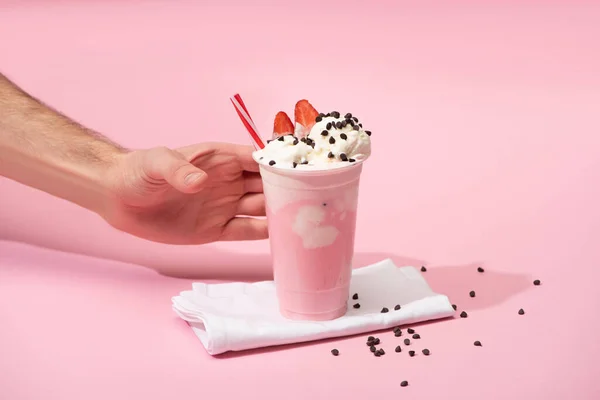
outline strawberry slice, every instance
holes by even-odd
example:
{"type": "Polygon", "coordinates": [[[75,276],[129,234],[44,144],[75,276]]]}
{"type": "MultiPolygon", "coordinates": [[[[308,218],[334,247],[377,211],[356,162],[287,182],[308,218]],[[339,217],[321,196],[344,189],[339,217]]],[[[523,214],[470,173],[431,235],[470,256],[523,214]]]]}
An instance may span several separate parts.
{"type": "Polygon", "coordinates": [[[274,120],[273,138],[277,138],[277,137],[295,133],[294,132],[294,126],[291,120],[285,112],[281,111],[276,114],[275,121],[274,120]]]}
{"type": "Polygon", "coordinates": [[[315,108],[306,100],[301,100],[296,103],[295,110],[295,122],[301,125],[308,131],[315,125],[316,119],[319,114],[315,108]]]}

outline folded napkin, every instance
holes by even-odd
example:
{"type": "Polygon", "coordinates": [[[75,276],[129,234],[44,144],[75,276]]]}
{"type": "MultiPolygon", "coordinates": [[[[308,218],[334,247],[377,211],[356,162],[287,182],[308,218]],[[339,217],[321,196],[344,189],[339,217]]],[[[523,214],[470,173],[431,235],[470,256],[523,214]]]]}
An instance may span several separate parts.
{"type": "Polygon", "coordinates": [[[279,314],[274,282],[209,284],[193,283],[191,291],[185,291],[172,299],[174,311],[191,326],[209,354],[214,355],[230,351],[235,351],[338,337],[373,331],[400,325],[452,316],[455,312],[448,298],[444,295],[433,292],[419,271],[413,267],[398,268],[391,260],[387,259],[375,264],[353,270],[350,294],[359,294],[359,301],[349,300],[347,315],[334,320],[315,322],[287,320],[279,314]],[[356,302],[360,303],[359,310],[351,307],[356,302]],[[381,313],[383,307],[389,308],[389,312],[381,313]],[[401,310],[393,310],[399,304],[401,310]]]}

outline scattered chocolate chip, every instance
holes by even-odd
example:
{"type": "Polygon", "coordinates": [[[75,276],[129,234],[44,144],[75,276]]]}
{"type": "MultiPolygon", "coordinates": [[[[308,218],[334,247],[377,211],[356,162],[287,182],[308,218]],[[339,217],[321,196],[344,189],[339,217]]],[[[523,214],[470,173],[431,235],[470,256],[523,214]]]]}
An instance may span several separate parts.
{"type": "Polygon", "coordinates": [[[381,354],[380,350],[378,350],[373,354],[377,357],[380,357],[381,355],[381,354]]]}
{"type": "Polygon", "coordinates": [[[355,162],[356,160],[352,158],[350,158],[347,160],[351,163],[355,162]]]}
{"type": "Polygon", "coordinates": [[[325,113],[325,117],[330,117],[331,115],[331,113],[327,113],[326,115],[325,113]]]}
{"type": "Polygon", "coordinates": [[[276,164],[277,163],[273,160],[272,160],[270,161],[269,162],[270,167],[271,166],[276,164]]]}
{"type": "Polygon", "coordinates": [[[404,387],[408,386],[408,382],[406,381],[402,381],[400,384],[401,387],[404,387]]]}
{"type": "Polygon", "coordinates": [[[521,308],[518,312],[519,315],[524,315],[525,313],[526,312],[522,309],[521,308]]]}
{"type": "Polygon", "coordinates": [[[326,115],[323,113],[319,113],[318,116],[324,117],[326,115]]]}
{"type": "Polygon", "coordinates": [[[456,311],[457,310],[457,306],[454,304],[452,304],[453,309],[456,311]]]}
{"type": "Polygon", "coordinates": [[[343,161],[348,161],[348,158],[346,154],[344,153],[340,153],[340,159],[343,161]]]}
{"type": "Polygon", "coordinates": [[[347,140],[347,135],[345,133],[341,133],[340,136],[341,139],[346,140],[347,140]]]}
{"type": "Polygon", "coordinates": [[[423,348],[422,353],[427,356],[430,355],[430,350],[428,349],[424,349],[423,348]]]}
{"type": "Polygon", "coordinates": [[[324,116],[318,115],[315,120],[317,123],[322,121],[323,117],[324,116]]]}
{"type": "Polygon", "coordinates": [[[331,152],[329,152],[328,157],[329,158],[334,158],[335,157],[333,153],[331,152]]]}
{"type": "Polygon", "coordinates": [[[462,311],[460,315],[461,318],[467,318],[468,316],[468,314],[464,311],[462,311]]]}
{"type": "Polygon", "coordinates": [[[331,350],[331,352],[334,356],[338,356],[339,354],[339,350],[335,349],[331,350]]]}
{"type": "Polygon", "coordinates": [[[469,294],[470,297],[474,298],[476,296],[475,291],[470,291],[469,294]]]}
{"type": "Polygon", "coordinates": [[[411,337],[414,339],[419,339],[421,338],[419,334],[415,334],[411,337]]]}
{"type": "Polygon", "coordinates": [[[420,270],[422,271],[420,272],[426,272],[427,270],[425,266],[422,266],[420,270]]]}
{"type": "MultiPolygon", "coordinates": [[[[359,299],[358,293],[354,293],[352,297],[353,300],[358,300],[358,297],[359,299]]],[[[325,202],[324,204],[326,204],[325,202]]]]}
{"type": "Polygon", "coordinates": [[[260,157],[259,160],[261,160],[265,157],[260,157]]]}
{"type": "Polygon", "coordinates": [[[373,342],[374,345],[378,345],[380,344],[380,340],[379,338],[375,338],[373,342]]]}
{"type": "Polygon", "coordinates": [[[481,273],[485,272],[485,271],[482,267],[478,267],[477,270],[480,274],[481,273]]]}
{"type": "Polygon", "coordinates": [[[353,117],[351,118],[355,121],[353,122],[358,122],[358,118],[357,117],[353,117]]]}
{"type": "Polygon", "coordinates": [[[309,163],[306,159],[305,161],[301,162],[302,165],[307,165],[309,163]]]}
{"type": "Polygon", "coordinates": [[[367,337],[368,341],[373,341],[375,338],[376,337],[370,336],[367,337]]]}
{"type": "Polygon", "coordinates": [[[401,308],[401,307],[399,304],[395,306],[394,309],[395,310],[400,310],[401,308]]]}
{"type": "Polygon", "coordinates": [[[360,123],[357,125],[361,128],[363,128],[363,124],[361,123],[360,123]]]}
{"type": "Polygon", "coordinates": [[[409,334],[414,334],[415,332],[415,330],[411,328],[408,328],[407,331],[409,334]]]}
{"type": "Polygon", "coordinates": [[[379,350],[381,355],[384,355],[385,353],[386,352],[382,349],[379,350]]]}
{"type": "Polygon", "coordinates": [[[475,345],[473,346],[482,347],[482,343],[479,341],[475,341],[474,344],[475,345]]]}
{"type": "Polygon", "coordinates": [[[394,334],[397,338],[398,337],[402,336],[402,332],[399,330],[397,331],[395,331],[394,334]]]}
{"type": "Polygon", "coordinates": [[[334,144],[335,143],[335,139],[332,135],[329,140],[330,145],[331,144],[334,144]]]}
{"type": "Polygon", "coordinates": [[[294,137],[293,145],[297,145],[299,142],[298,138],[296,137],[294,137]]]}
{"type": "Polygon", "coordinates": [[[341,127],[344,128],[347,126],[347,121],[342,121],[341,123],[341,127]]]}
{"type": "Polygon", "coordinates": [[[536,279],[536,280],[533,281],[533,284],[537,286],[539,286],[541,283],[541,281],[536,279]]]}
{"type": "Polygon", "coordinates": [[[401,352],[401,346],[397,345],[399,346],[396,346],[395,351],[397,353],[401,352]]]}
{"type": "Polygon", "coordinates": [[[385,313],[389,312],[389,309],[385,307],[383,309],[382,307],[381,313],[385,313]]]}
{"type": "Polygon", "coordinates": [[[360,304],[358,303],[357,303],[353,305],[353,308],[358,309],[360,308],[360,304]]]}
{"type": "Polygon", "coordinates": [[[282,143],[285,139],[285,137],[284,136],[280,136],[277,140],[282,141],[282,143]]]}
{"type": "Polygon", "coordinates": [[[346,113],[344,117],[345,119],[352,118],[352,114],[350,113],[346,113]]]}
{"type": "Polygon", "coordinates": [[[408,339],[404,339],[404,344],[406,345],[410,345],[410,339],[406,338],[408,339]]]}
{"type": "Polygon", "coordinates": [[[396,332],[401,330],[401,328],[399,327],[395,327],[393,330],[393,332],[396,332]]]}
{"type": "Polygon", "coordinates": [[[337,121],[339,122],[336,122],[335,126],[337,129],[341,129],[343,126],[342,122],[341,121],[337,121]]]}
{"type": "Polygon", "coordinates": [[[409,353],[410,357],[414,357],[416,353],[414,352],[416,351],[410,350],[409,353]]]}
{"type": "Polygon", "coordinates": [[[328,130],[332,128],[332,123],[330,122],[328,122],[326,126],[327,131],[328,130]]]}
{"type": "Polygon", "coordinates": [[[321,133],[322,136],[326,136],[330,133],[326,130],[323,130],[321,133]]]}
{"type": "Polygon", "coordinates": [[[360,129],[361,128],[357,125],[354,125],[353,128],[353,130],[359,131],[360,129]]]}
{"type": "Polygon", "coordinates": [[[369,130],[365,131],[365,133],[369,136],[371,136],[371,131],[367,131],[369,130]]]}
{"type": "Polygon", "coordinates": [[[354,127],[355,125],[354,121],[351,119],[347,119],[345,122],[351,126],[354,127]]]}
{"type": "Polygon", "coordinates": [[[376,347],[373,345],[370,346],[370,351],[374,353],[376,352],[376,347]]]}
{"type": "Polygon", "coordinates": [[[293,162],[292,166],[293,164],[293,168],[296,168],[297,167],[297,163],[295,162],[293,162]]]}
{"type": "Polygon", "coordinates": [[[334,112],[331,112],[331,116],[333,116],[335,118],[340,118],[340,113],[336,111],[332,111],[334,112]]]}

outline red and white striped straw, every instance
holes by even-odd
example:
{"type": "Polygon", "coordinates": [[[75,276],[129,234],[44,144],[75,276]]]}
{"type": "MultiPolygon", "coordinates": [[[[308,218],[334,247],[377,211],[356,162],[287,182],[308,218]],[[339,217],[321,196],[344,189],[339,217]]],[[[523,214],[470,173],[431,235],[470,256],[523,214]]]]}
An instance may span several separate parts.
{"type": "Polygon", "coordinates": [[[247,109],[244,103],[239,94],[237,94],[230,98],[242,122],[248,131],[256,149],[263,149],[265,145],[259,134],[257,129],[252,119],[249,114],[247,109]]]}

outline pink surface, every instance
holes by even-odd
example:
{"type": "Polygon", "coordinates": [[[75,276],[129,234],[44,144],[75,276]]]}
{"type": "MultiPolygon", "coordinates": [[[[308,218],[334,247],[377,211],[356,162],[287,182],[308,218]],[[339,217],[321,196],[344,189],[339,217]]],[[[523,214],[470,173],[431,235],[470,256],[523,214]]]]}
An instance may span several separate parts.
{"type": "MultiPolygon", "coordinates": [[[[427,324],[418,329],[433,355],[410,358],[390,352],[378,359],[366,352],[363,336],[234,357],[209,358],[191,331],[170,311],[170,297],[192,282],[165,277],[134,266],[59,255],[8,244],[0,246],[0,399],[156,399],[212,395],[219,398],[304,399],[407,396],[413,399],[599,399],[598,282],[600,275],[600,149],[598,112],[600,101],[600,5],[592,2],[499,2],[409,5],[390,1],[374,2],[309,0],[282,7],[254,1],[173,2],[157,1],[115,2],[0,2],[0,50],[2,71],[43,100],[128,146],[179,145],[214,139],[247,143],[246,134],[227,97],[240,91],[260,129],[267,132],[276,110],[305,96],[318,107],[353,111],[374,131],[375,154],[363,172],[356,241],[358,266],[385,256],[428,263],[430,284],[469,311],[469,318],[427,324]],[[395,177],[396,184],[381,186],[380,177],[395,177]],[[480,263],[488,270],[483,276],[472,272],[480,263]],[[328,352],[335,345],[343,354],[335,359],[328,352]],[[544,281],[540,288],[530,285],[536,276],[544,281]],[[411,381],[408,388],[398,387],[403,378],[411,381]],[[473,340],[482,340],[484,348],[472,347],[473,340]],[[468,290],[477,290],[477,298],[469,299],[468,290]],[[515,314],[523,306],[526,316],[515,314]]],[[[153,244],[117,232],[86,211],[5,180],[0,180],[0,237],[146,265],[168,274],[257,279],[268,275],[267,243],[232,243],[186,248],[153,244]]],[[[390,333],[383,333],[383,344],[394,340],[390,333]]]]}

